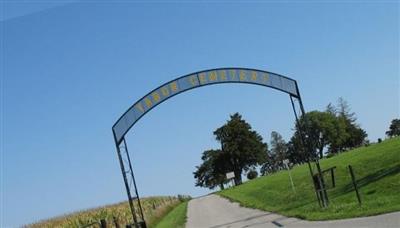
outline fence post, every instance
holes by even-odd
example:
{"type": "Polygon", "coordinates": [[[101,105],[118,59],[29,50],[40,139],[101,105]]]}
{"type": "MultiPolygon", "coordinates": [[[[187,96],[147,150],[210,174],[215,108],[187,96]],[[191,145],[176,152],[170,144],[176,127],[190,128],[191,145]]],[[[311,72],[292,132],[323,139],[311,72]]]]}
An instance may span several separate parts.
{"type": "Polygon", "coordinates": [[[103,228],[107,228],[107,223],[105,219],[101,219],[100,222],[100,227],[103,228]]]}
{"type": "Polygon", "coordinates": [[[352,181],[356,194],[359,204],[361,205],[361,199],[359,193],[358,188],[354,174],[353,170],[351,165],[347,166],[349,167],[350,174],[352,179],[352,181]]]}
{"type": "Polygon", "coordinates": [[[120,228],[119,222],[117,218],[114,216],[113,215],[113,220],[115,227],[116,228],[120,228]]]}
{"type": "Polygon", "coordinates": [[[329,203],[328,197],[325,184],[323,177],[323,176],[318,159],[316,162],[316,165],[318,173],[317,173],[319,185],[321,186],[321,194],[322,204],[324,208],[328,207],[329,203]]]}

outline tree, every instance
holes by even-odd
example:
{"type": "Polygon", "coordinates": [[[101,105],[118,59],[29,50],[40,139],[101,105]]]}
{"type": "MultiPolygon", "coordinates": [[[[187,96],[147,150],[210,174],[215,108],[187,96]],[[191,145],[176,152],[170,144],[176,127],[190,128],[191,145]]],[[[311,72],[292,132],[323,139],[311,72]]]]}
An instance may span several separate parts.
{"type": "Polygon", "coordinates": [[[337,110],[335,106],[331,103],[329,103],[326,108],[326,112],[330,113],[336,116],[337,110]]]}
{"type": "Polygon", "coordinates": [[[344,145],[346,149],[351,149],[363,145],[367,137],[367,133],[361,128],[356,124],[349,124],[348,122],[347,129],[346,127],[347,133],[351,136],[345,141],[344,145]]]}
{"type": "Polygon", "coordinates": [[[196,182],[195,186],[206,187],[213,189],[219,185],[222,191],[224,189],[224,185],[227,181],[225,175],[228,171],[229,168],[225,165],[225,159],[224,155],[221,150],[208,150],[203,152],[202,158],[203,162],[200,166],[196,166],[197,170],[193,173],[195,178],[196,178],[196,182]]]}
{"type": "Polygon", "coordinates": [[[254,167],[254,166],[263,164],[267,158],[267,144],[262,142],[262,137],[255,131],[251,127],[242,117],[238,112],[230,116],[230,120],[225,124],[213,132],[217,141],[221,142],[221,152],[227,156],[226,165],[234,172],[235,176],[234,180],[236,185],[242,184],[242,172],[254,167]]]}
{"type": "Polygon", "coordinates": [[[362,145],[364,142],[367,136],[367,134],[356,122],[357,119],[355,113],[351,111],[350,107],[347,101],[345,101],[341,96],[338,100],[338,114],[337,118],[338,118],[340,122],[344,123],[347,136],[343,142],[338,145],[338,151],[342,151],[348,149],[354,148],[362,145]]]}
{"type": "Polygon", "coordinates": [[[306,149],[311,153],[310,156],[315,156],[313,155],[318,154],[321,159],[323,156],[324,150],[326,147],[334,142],[339,142],[343,139],[342,130],[336,118],[332,113],[328,112],[313,111],[307,113],[301,117],[299,121],[300,126],[296,125],[296,131],[299,136],[302,129],[305,139],[305,144],[306,149]]]}
{"type": "Polygon", "coordinates": [[[301,116],[298,123],[295,124],[295,132],[287,146],[287,156],[292,163],[302,163],[318,154],[321,159],[324,155],[324,151],[333,154],[365,144],[366,140],[367,134],[356,122],[357,119],[354,112],[351,112],[349,104],[342,98],[339,97],[337,107],[329,103],[324,112],[316,111],[309,112],[301,116]]]}
{"type": "Polygon", "coordinates": [[[276,131],[272,131],[271,134],[271,142],[270,140],[271,148],[270,153],[274,155],[276,160],[278,164],[282,163],[282,161],[286,159],[287,153],[287,145],[285,141],[281,135],[277,132],[276,131]]]}
{"type": "Polygon", "coordinates": [[[290,161],[291,163],[296,164],[301,164],[307,162],[309,157],[308,155],[308,151],[304,151],[303,145],[299,131],[295,131],[294,135],[292,136],[290,140],[287,144],[287,157],[290,161]]]}
{"type": "Polygon", "coordinates": [[[285,160],[287,156],[287,144],[283,138],[278,132],[272,130],[271,135],[271,139],[270,143],[271,145],[271,149],[268,153],[268,158],[264,164],[262,165],[261,170],[262,174],[265,175],[268,173],[272,173],[277,171],[281,168],[283,167],[283,160],[285,160]]]}
{"type": "Polygon", "coordinates": [[[355,113],[351,111],[350,105],[348,103],[343,97],[339,97],[338,99],[336,111],[337,110],[338,115],[344,117],[350,121],[348,122],[355,123],[357,119],[355,113]]]}
{"type": "Polygon", "coordinates": [[[386,131],[386,135],[390,137],[400,136],[400,119],[393,119],[391,122],[391,124],[388,131],[386,131]]]}
{"type": "Polygon", "coordinates": [[[332,134],[329,140],[329,145],[328,152],[331,154],[335,154],[339,152],[343,146],[346,141],[350,137],[349,133],[346,129],[346,122],[344,118],[340,118],[336,116],[332,116],[335,118],[334,123],[334,130],[335,132],[333,136],[332,134]]]}

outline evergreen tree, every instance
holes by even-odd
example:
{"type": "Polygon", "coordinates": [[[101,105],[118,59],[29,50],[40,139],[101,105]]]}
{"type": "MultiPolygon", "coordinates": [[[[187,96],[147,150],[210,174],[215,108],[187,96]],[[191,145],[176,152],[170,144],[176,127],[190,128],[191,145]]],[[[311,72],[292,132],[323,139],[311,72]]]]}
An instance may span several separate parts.
{"type": "Polygon", "coordinates": [[[275,165],[278,169],[281,167],[283,167],[283,160],[285,160],[287,156],[287,145],[285,141],[281,135],[277,132],[276,131],[272,131],[271,136],[271,142],[270,140],[271,148],[270,152],[273,156],[275,161],[275,165]]]}
{"type": "Polygon", "coordinates": [[[304,150],[302,141],[298,131],[295,131],[294,135],[292,136],[290,140],[287,144],[287,157],[290,161],[291,163],[296,164],[300,164],[304,163],[308,161],[309,155],[307,149],[306,151],[304,150]]]}
{"type": "Polygon", "coordinates": [[[238,185],[242,183],[242,172],[257,165],[263,164],[267,158],[267,144],[262,142],[262,137],[255,131],[251,127],[242,117],[239,113],[230,116],[230,120],[214,132],[215,137],[221,144],[222,152],[226,154],[229,159],[226,161],[230,166],[235,175],[235,184],[238,185]]]}
{"type": "Polygon", "coordinates": [[[338,145],[338,151],[341,151],[357,147],[362,145],[367,137],[367,133],[356,123],[357,119],[355,113],[351,111],[350,107],[347,101],[345,101],[341,96],[338,100],[338,117],[339,121],[345,125],[345,130],[347,138],[342,143],[338,145]]]}
{"type": "Polygon", "coordinates": [[[243,120],[240,114],[236,113],[230,116],[230,120],[225,124],[213,132],[217,140],[221,145],[221,150],[210,150],[203,152],[202,160],[203,160],[202,164],[196,167],[197,170],[193,173],[196,180],[196,186],[207,187],[212,189],[219,185],[223,189],[223,185],[226,181],[225,174],[234,171],[235,176],[234,180],[236,185],[242,184],[242,175],[243,171],[247,171],[255,168],[255,166],[263,164],[267,159],[267,144],[262,142],[262,137],[255,131],[251,127],[245,120],[243,120]]]}
{"type": "Polygon", "coordinates": [[[225,176],[228,171],[229,173],[229,168],[224,162],[226,158],[221,150],[208,150],[203,152],[202,158],[203,162],[200,166],[196,166],[197,170],[193,173],[196,180],[195,186],[206,187],[213,189],[218,186],[223,190],[224,189],[224,185],[227,181],[225,176]]]}
{"type": "Polygon", "coordinates": [[[386,131],[386,135],[388,135],[390,137],[400,136],[400,119],[393,119],[391,122],[391,124],[388,131],[386,131]]]}

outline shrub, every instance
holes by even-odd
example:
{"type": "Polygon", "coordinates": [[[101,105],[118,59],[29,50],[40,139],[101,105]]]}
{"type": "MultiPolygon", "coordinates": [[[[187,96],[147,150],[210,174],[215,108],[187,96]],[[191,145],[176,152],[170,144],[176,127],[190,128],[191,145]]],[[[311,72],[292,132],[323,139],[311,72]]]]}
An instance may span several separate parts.
{"type": "Polygon", "coordinates": [[[187,201],[191,199],[191,196],[189,195],[182,195],[178,194],[178,200],[182,202],[187,201]]]}
{"type": "Polygon", "coordinates": [[[247,178],[250,180],[254,179],[258,176],[258,172],[255,170],[250,170],[247,174],[247,178]]]}

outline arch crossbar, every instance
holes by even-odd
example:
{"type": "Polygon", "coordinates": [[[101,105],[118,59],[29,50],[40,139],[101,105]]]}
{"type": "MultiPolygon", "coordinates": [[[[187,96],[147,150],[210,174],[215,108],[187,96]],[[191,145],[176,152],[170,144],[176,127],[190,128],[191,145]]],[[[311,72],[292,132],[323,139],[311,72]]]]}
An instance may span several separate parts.
{"type": "Polygon", "coordinates": [[[112,128],[114,134],[114,138],[117,143],[121,143],[124,136],[137,121],[149,111],[166,100],[180,93],[203,86],[224,83],[243,83],[260,85],[276,89],[289,94],[294,97],[298,98],[300,97],[296,81],[290,78],[274,73],[255,69],[243,68],[217,68],[219,69],[214,69],[197,72],[180,77],[166,83],[155,89],[147,94],[131,106],[117,121],[112,128]]]}
{"type": "MultiPolygon", "coordinates": [[[[253,84],[272,88],[283,92],[289,94],[290,98],[297,122],[298,124],[298,117],[294,103],[294,100],[299,103],[301,115],[305,113],[296,80],[274,73],[257,69],[243,68],[218,68],[193,73],[179,77],[166,83],[151,91],[136,102],[117,120],[112,129],[118,156],[131,210],[133,221],[132,225],[138,228],[146,227],[146,225],[135,180],[127,146],[125,136],[138,120],[153,108],[172,97],[183,92],[196,88],[208,85],[227,83],[238,83],[253,84]]],[[[315,188],[320,205],[326,206],[325,200],[325,196],[319,196],[315,188]]],[[[310,161],[314,160],[319,167],[318,159],[310,157],[309,162],[310,172],[313,177],[315,172],[311,169],[310,161]]],[[[320,186],[324,186],[321,172],[318,168],[318,174],[321,178],[320,182],[320,186]]],[[[303,139],[303,151],[306,155],[306,144],[303,139]]]]}

